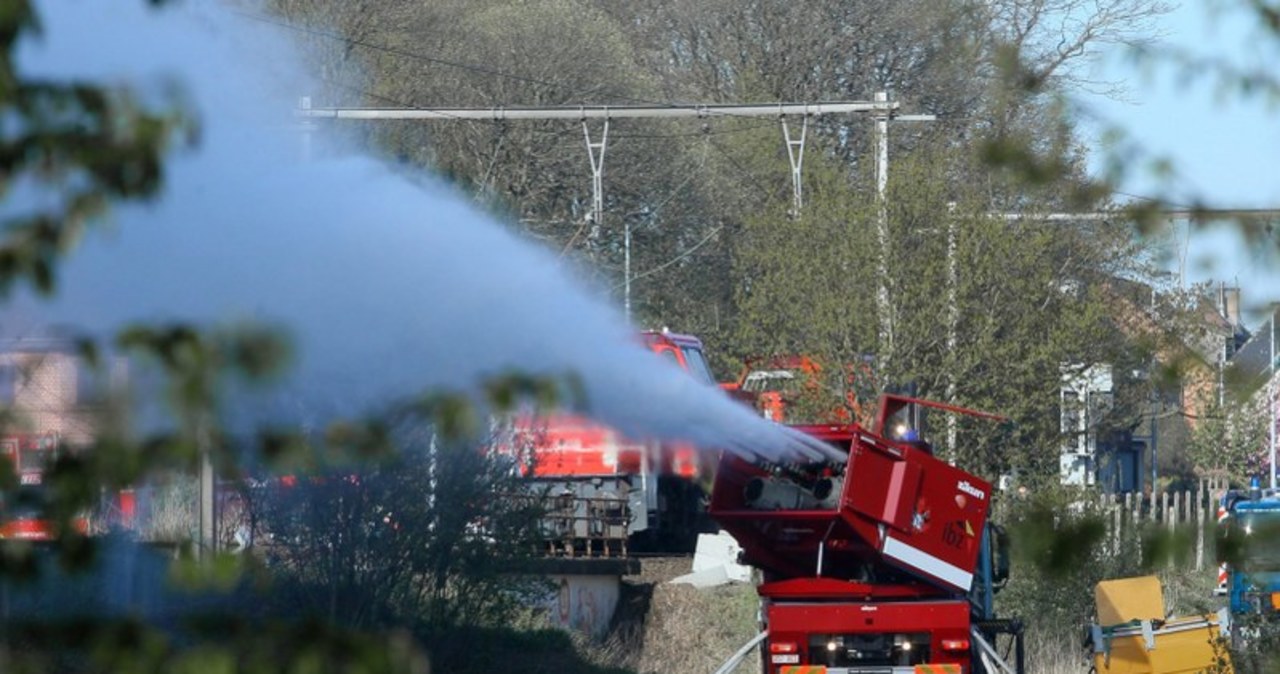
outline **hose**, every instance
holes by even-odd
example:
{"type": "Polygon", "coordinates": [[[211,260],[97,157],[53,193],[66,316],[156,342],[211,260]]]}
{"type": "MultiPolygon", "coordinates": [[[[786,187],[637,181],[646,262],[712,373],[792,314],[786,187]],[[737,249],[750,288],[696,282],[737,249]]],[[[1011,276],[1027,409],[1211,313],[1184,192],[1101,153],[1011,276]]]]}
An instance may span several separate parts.
{"type": "Polygon", "coordinates": [[[715,672],[715,674],[728,674],[733,671],[750,652],[769,635],[767,629],[754,637],[743,646],[721,665],[715,672]]]}

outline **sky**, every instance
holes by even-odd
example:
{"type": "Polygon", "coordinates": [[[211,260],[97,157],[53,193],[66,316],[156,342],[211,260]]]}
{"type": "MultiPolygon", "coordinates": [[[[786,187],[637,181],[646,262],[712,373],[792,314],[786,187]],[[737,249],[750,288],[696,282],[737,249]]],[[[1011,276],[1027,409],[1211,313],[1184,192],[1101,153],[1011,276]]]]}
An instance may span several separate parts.
{"type": "MultiPolygon", "coordinates": [[[[1128,101],[1085,95],[1079,100],[1097,117],[1120,126],[1150,154],[1171,158],[1179,177],[1172,190],[1162,190],[1159,180],[1146,171],[1135,172],[1124,180],[1118,196],[1162,196],[1173,204],[1200,202],[1217,208],[1280,208],[1280,172],[1275,163],[1280,154],[1280,105],[1271,105],[1257,97],[1246,100],[1230,93],[1221,93],[1211,79],[1185,85],[1179,69],[1169,66],[1146,69],[1134,64],[1122,47],[1105,52],[1094,74],[1126,83],[1128,101]]],[[[1156,22],[1167,46],[1202,56],[1227,59],[1238,66],[1259,66],[1280,74],[1280,39],[1264,36],[1246,13],[1233,8],[1238,3],[1209,0],[1188,0],[1156,22]]],[[[1240,284],[1245,304],[1255,308],[1280,299],[1280,256],[1260,254],[1264,246],[1247,244],[1229,227],[1215,227],[1204,233],[1179,235],[1168,270],[1183,277],[1185,284],[1211,280],[1240,284]]],[[[1101,167],[1102,153],[1094,152],[1094,167],[1101,167]]],[[[1276,250],[1278,232],[1273,234],[1271,249],[1276,250]]]]}

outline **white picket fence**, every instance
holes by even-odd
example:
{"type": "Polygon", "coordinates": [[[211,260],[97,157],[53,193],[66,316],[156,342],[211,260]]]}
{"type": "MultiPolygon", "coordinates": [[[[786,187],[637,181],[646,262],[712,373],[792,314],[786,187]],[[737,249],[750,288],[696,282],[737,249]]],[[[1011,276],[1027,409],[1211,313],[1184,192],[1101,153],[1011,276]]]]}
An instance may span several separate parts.
{"type": "Polygon", "coordinates": [[[1153,525],[1171,533],[1182,533],[1191,539],[1195,549],[1188,559],[1198,572],[1215,563],[1213,547],[1219,497],[1226,488],[1225,482],[1214,480],[1201,480],[1195,489],[1161,492],[1153,496],[1138,493],[1104,494],[1100,496],[1098,506],[1107,524],[1107,542],[1113,554],[1120,554],[1126,545],[1144,532],[1150,532],[1153,525]]]}

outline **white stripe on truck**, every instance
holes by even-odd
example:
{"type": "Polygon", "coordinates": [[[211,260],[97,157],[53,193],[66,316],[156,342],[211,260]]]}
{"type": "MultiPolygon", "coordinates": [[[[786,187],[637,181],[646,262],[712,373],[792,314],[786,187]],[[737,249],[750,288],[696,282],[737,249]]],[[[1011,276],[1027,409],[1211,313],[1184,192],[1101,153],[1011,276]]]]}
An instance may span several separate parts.
{"type": "Polygon", "coordinates": [[[885,556],[936,578],[966,592],[971,589],[973,574],[888,535],[881,550],[885,556]]]}

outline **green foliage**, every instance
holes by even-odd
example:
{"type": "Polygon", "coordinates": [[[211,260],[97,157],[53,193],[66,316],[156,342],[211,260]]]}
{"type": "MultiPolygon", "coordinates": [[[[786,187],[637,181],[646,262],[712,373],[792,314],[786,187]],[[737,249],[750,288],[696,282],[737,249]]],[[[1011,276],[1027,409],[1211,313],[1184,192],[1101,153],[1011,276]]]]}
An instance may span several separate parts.
{"type": "Polygon", "coordinates": [[[1036,503],[1030,506],[1027,512],[1021,513],[1012,531],[1017,559],[1024,568],[1038,569],[1052,578],[1065,576],[1091,561],[1106,534],[1106,523],[1099,516],[1089,513],[1073,516],[1059,504],[1036,503]]]}
{"type": "Polygon", "coordinates": [[[1231,653],[1232,664],[1235,672],[1242,674],[1274,674],[1280,671],[1280,621],[1271,616],[1255,613],[1232,617],[1236,621],[1234,629],[1238,629],[1241,638],[1235,639],[1231,653]]]}
{"type": "Polygon", "coordinates": [[[223,330],[218,329],[202,332],[200,328],[186,323],[164,326],[139,325],[126,328],[117,336],[117,344],[125,354],[143,356],[159,363],[170,384],[171,403],[175,411],[193,423],[196,414],[215,412],[221,386],[229,379],[235,378],[252,383],[262,382],[282,370],[286,363],[287,343],[280,332],[254,325],[239,326],[223,330]]]}
{"type": "Polygon", "coordinates": [[[410,624],[431,631],[459,625],[492,625],[505,623],[529,596],[543,589],[536,580],[511,574],[536,551],[542,507],[504,461],[471,442],[454,441],[424,425],[405,420],[395,426],[396,453],[374,468],[365,463],[362,471],[331,470],[294,476],[287,481],[271,480],[251,490],[247,525],[283,586],[276,598],[281,608],[322,617],[330,623],[369,628],[410,624]]]}
{"type": "MultiPolygon", "coordinates": [[[[1134,249],[1122,228],[1104,223],[1059,224],[1035,219],[1036,209],[1053,207],[1050,199],[1021,206],[1027,217],[1011,221],[988,212],[985,187],[972,181],[980,172],[963,153],[922,150],[898,160],[888,186],[885,242],[879,241],[876,198],[820,156],[807,170],[806,207],[800,218],[787,219],[779,206],[747,221],[735,252],[739,310],[737,350],[757,354],[806,354],[826,363],[867,363],[881,387],[908,387],[918,395],[1006,415],[1016,423],[1012,436],[988,424],[963,428],[966,437],[945,453],[965,466],[991,478],[1006,471],[1020,473],[1023,480],[1056,479],[1061,376],[1065,366],[1082,372],[1095,363],[1110,363],[1116,373],[1132,372],[1150,359],[1150,349],[1122,334],[1112,320],[1112,275],[1132,269],[1134,249]],[[882,287],[891,304],[886,317],[875,300],[882,287]],[[880,281],[879,258],[887,253],[886,276],[880,281]]],[[[1120,404],[1113,410],[1114,426],[1125,428],[1135,410],[1120,404]]],[[[827,367],[832,390],[846,389],[840,370],[827,367]]]]}
{"type": "Polygon", "coordinates": [[[1013,548],[1011,576],[1006,587],[996,596],[997,612],[1006,617],[1018,617],[1027,621],[1029,647],[1034,666],[1044,671],[1051,667],[1050,659],[1085,656],[1077,639],[1094,615],[1094,587],[1101,580],[1141,575],[1151,570],[1152,558],[1141,556],[1137,536],[1111,539],[1106,514],[1098,508],[1096,495],[1060,488],[1034,491],[1025,496],[1007,497],[996,506],[1003,514],[1013,548]]]}
{"type": "Polygon", "coordinates": [[[1246,403],[1230,402],[1224,406],[1214,401],[1204,408],[1204,412],[1196,422],[1188,448],[1188,453],[1198,469],[1209,474],[1220,475],[1237,484],[1246,484],[1249,477],[1258,473],[1261,459],[1265,456],[1266,438],[1266,420],[1246,403]]]}
{"type": "Polygon", "coordinates": [[[875,346],[875,286],[866,282],[875,266],[871,220],[874,210],[865,198],[860,199],[837,167],[818,159],[810,164],[807,182],[808,204],[800,218],[788,219],[782,204],[777,202],[758,216],[747,220],[735,251],[735,276],[741,279],[736,295],[740,312],[738,350],[750,354],[803,354],[821,357],[827,362],[854,362],[875,346]]]}
{"type": "Polygon", "coordinates": [[[0,224],[0,293],[8,293],[16,283],[24,280],[46,295],[55,290],[57,259],[69,250],[112,201],[148,199],[156,196],[163,182],[163,156],[177,140],[195,141],[196,127],[176,87],[163,93],[161,107],[147,107],[135,93],[121,88],[106,88],[90,82],[65,82],[41,80],[23,76],[13,58],[16,47],[24,39],[38,39],[40,25],[37,12],[28,0],[13,0],[0,13],[0,113],[6,121],[0,142],[0,198],[11,198],[19,187],[25,198],[24,208],[8,210],[0,224]]]}

